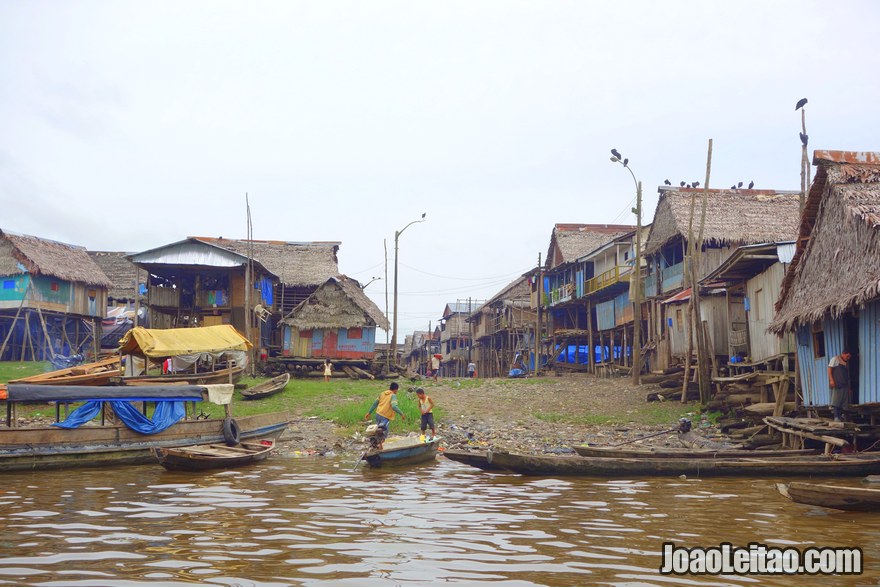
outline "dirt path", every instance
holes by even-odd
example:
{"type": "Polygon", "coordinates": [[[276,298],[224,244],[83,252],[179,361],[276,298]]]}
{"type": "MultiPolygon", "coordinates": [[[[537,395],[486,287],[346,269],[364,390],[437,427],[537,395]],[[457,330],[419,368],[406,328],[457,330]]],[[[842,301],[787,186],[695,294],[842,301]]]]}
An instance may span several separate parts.
{"type": "MultiPolygon", "coordinates": [[[[521,451],[559,453],[571,452],[570,446],[586,442],[612,444],[673,428],[679,416],[695,408],[676,404],[648,404],[644,398],[655,386],[633,386],[629,379],[619,378],[604,379],[584,374],[528,379],[492,379],[475,381],[452,379],[412,383],[400,381],[403,393],[412,393],[408,389],[421,385],[435,401],[442,414],[438,420],[439,432],[447,447],[498,445],[521,451]]],[[[297,418],[283,438],[288,450],[305,454],[346,454],[360,451],[363,445],[359,439],[343,437],[332,423],[312,418],[297,418]]],[[[674,435],[660,435],[639,444],[678,446],[674,435]]]]}

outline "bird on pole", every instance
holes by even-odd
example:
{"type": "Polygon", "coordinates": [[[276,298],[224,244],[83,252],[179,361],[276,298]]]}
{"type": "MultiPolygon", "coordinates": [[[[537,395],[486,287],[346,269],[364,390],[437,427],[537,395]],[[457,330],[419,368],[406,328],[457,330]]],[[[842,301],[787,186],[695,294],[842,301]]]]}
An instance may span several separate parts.
{"type": "Polygon", "coordinates": [[[614,148],[612,148],[611,151],[612,155],[618,159],[623,159],[620,153],[614,148]]]}
{"type": "Polygon", "coordinates": [[[808,101],[807,98],[802,98],[797,102],[796,106],[796,110],[800,109],[806,105],[808,101]]]}
{"type": "Polygon", "coordinates": [[[808,144],[808,135],[800,131],[799,135],[803,146],[807,146],[808,144]]]}

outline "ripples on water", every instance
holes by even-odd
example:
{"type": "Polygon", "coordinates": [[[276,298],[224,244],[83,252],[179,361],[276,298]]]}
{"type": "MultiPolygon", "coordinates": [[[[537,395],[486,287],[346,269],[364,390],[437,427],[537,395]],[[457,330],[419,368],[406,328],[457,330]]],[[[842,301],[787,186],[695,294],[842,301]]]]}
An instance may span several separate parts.
{"type": "Polygon", "coordinates": [[[5,475],[0,500],[0,585],[115,587],[211,585],[269,587],[296,585],[390,586],[446,583],[464,585],[696,585],[877,584],[879,514],[838,513],[789,503],[776,493],[770,480],[661,480],[543,479],[485,472],[445,460],[400,471],[350,470],[351,462],[276,457],[262,465],[235,471],[201,474],[172,473],[150,466],[5,475]],[[868,574],[842,583],[830,577],[664,577],[658,573],[661,545],[665,540],[688,546],[759,542],[781,546],[858,545],[864,547],[868,574]]]}

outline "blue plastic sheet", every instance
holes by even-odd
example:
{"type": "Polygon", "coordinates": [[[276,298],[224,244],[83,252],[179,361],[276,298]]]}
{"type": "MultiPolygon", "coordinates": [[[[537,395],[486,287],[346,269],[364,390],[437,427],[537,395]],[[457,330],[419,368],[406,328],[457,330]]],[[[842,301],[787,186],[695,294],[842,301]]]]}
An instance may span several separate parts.
{"type": "MultiPolygon", "coordinates": [[[[185,417],[185,403],[180,401],[157,401],[152,419],[146,417],[131,403],[127,401],[110,401],[111,407],[122,422],[131,429],[142,434],[155,434],[165,430],[185,417]]],[[[78,427],[94,418],[100,414],[102,402],[98,401],[88,401],[75,410],[62,422],[53,424],[53,426],[69,429],[78,427]]]]}

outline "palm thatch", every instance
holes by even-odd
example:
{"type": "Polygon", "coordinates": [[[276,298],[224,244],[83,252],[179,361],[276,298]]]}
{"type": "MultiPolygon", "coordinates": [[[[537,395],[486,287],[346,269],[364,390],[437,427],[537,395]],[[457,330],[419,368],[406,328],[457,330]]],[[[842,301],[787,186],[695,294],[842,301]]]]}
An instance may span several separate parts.
{"type": "Polygon", "coordinates": [[[281,322],[300,330],[368,327],[375,326],[388,330],[389,322],[379,308],[363,291],[358,282],[343,275],[330,278],[305,300],[298,304],[281,322]]]}
{"type": "Polygon", "coordinates": [[[202,237],[190,237],[190,238],[229,250],[237,254],[247,257],[249,250],[253,251],[253,258],[269,271],[277,276],[283,285],[293,287],[313,287],[322,284],[339,273],[337,253],[341,242],[294,242],[255,240],[250,243],[246,240],[202,237]]]}
{"type": "Polygon", "coordinates": [[[807,199],[800,227],[797,250],[784,280],[775,318],[769,327],[772,332],[780,333],[814,323],[827,317],[836,318],[848,311],[880,297],[880,153],[863,153],[816,151],[813,163],[819,166],[807,199]]]}
{"type": "Polygon", "coordinates": [[[115,300],[134,300],[138,297],[144,298],[136,294],[138,267],[127,258],[130,253],[122,252],[90,251],[88,253],[91,258],[101,269],[108,278],[112,284],[108,290],[108,298],[115,300]]]}
{"type": "MultiPolygon", "coordinates": [[[[741,245],[794,240],[799,216],[799,192],[767,190],[710,190],[708,192],[708,203],[703,235],[703,244],[716,245],[741,245]]],[[[660,196],[651,228],[644,246],[646,255],[653,255],[675,238],[687,239],[691,215],[691,200],[696,195],[694,232],[698,232],[703,193],[701,188],[660,187],[660,196]]]]}
{"type": "Polygon", "coordinates": [[[27,235],[17,234],[0,229],[0,275],[11,275],[28,273],[32,275],[42,275],[70,282],[76,282],[99,287],[109,287],[113,284],[89,256],[85,248],[27,235]]]}
{"type": "Polygon", "coordinates": [[[610,241],[636,229],[636,226],[626,225],[596,224],[555,224],[552,234],[545,265],[546,269],[551,269],[563,263],[570,262],[595,250],[610,241]]]}

